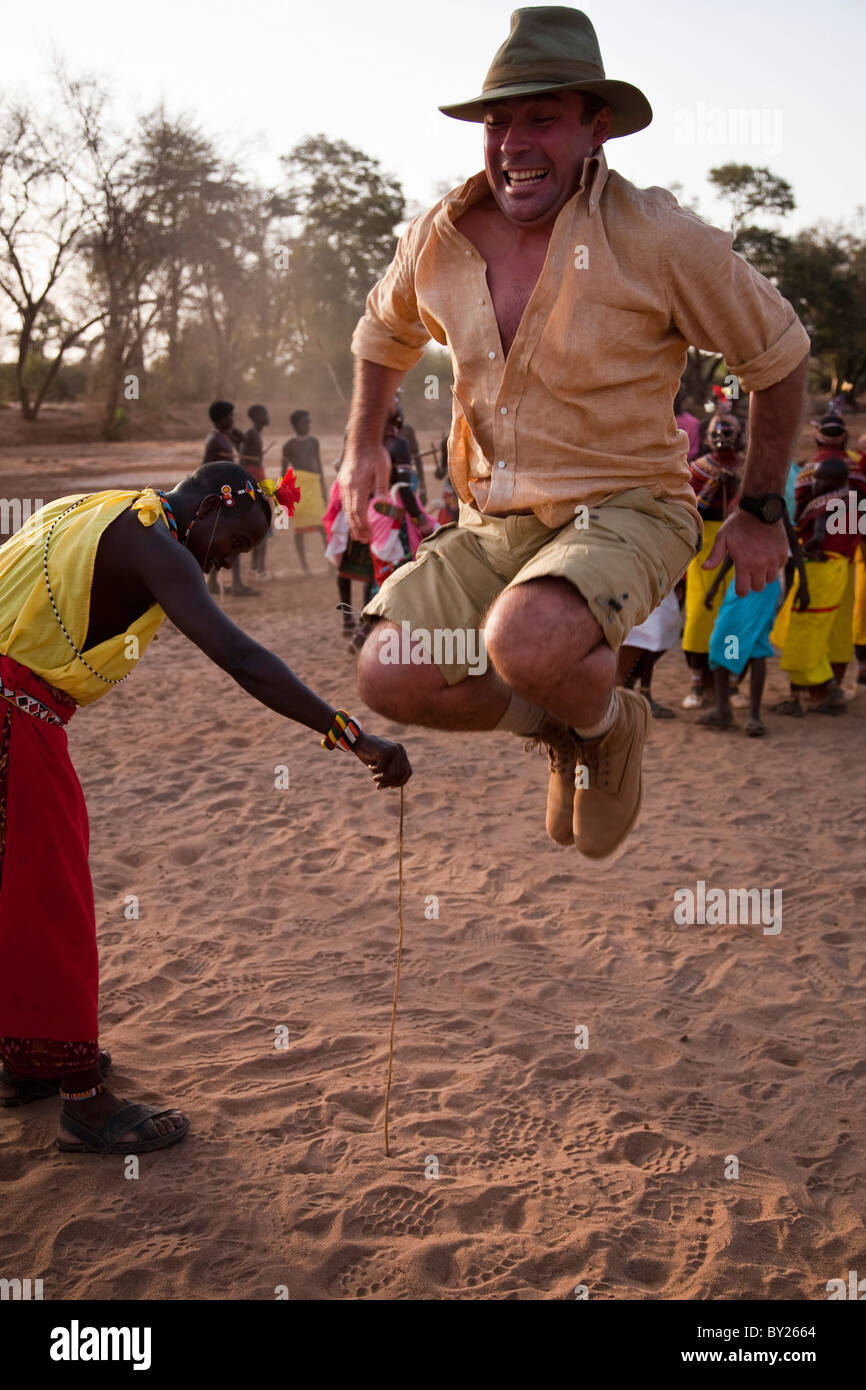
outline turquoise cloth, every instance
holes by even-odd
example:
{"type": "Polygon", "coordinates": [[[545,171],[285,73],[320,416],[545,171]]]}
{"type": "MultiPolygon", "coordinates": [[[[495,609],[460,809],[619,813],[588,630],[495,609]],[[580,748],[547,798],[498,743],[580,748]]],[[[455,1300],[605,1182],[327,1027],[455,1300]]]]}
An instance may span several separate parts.
{"type": "Polygon", "coordinates": [[[733,577],[726,591],[713,628],[709,648],[709,663],[711,670],[722,666],[739,676],[750,659],[775,656],[775,651],[768,638],[775,619],[780,595],[780,583],[778,578],[760,591],[752,591],[742,597],[736,595],[733,577]],[[737,654],[726,656],[726,648],[737,654]]]}
{"type": "Polygon", "coordinates": [[[784,494],[789,518],[793,521],[794,517],[795,493],[795,489],[796,481],[800,471],[799,466],[796,461],[792,460],[789,465],[788,473],[784,488],[784,494]]]}

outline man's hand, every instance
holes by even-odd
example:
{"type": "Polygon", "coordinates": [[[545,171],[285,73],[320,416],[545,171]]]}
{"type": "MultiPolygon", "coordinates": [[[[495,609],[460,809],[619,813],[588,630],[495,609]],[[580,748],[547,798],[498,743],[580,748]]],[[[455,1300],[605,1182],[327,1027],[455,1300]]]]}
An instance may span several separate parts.
{"type": "Polygon", "coordinates": [[[759,591],[776,578],[781,567],[785,564],[788,551],[784,527],[781,522],[769,525],[738,509],[720,527],[711,551],[702,568],[711,570],[722,563],[726,553],[731,556],[735,569],[735,593],[741,597],[752,591],[759,591]]]}
{"type": "Polygon", "coordinates": [[[340,495],[352,538],[368,543],[371,536],[367,515],[370,496],[386,493],[391,464],[389,455],[383,444],[365,449],[346,449],[339,473],[340,495]]]}
{"type": "Polygon", "coordinates": [[[399,744],[367,734],[362,732],[352,750],[361,761],[373,771],[375,782],[380,789],[401,786],[407,782],[412,774],[412,768],[404,748],[399,744]]]}

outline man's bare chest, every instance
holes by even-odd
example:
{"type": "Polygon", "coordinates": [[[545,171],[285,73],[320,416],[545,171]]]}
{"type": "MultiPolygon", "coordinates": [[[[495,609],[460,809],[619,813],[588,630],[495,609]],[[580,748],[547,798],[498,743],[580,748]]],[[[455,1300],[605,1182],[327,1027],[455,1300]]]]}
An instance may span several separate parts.
{"type": "Polygon", "coordinates": [[[507,356],[514,341],[525,311],[539,278],[541,267],[502,263],[492,266],[488,265],[487,282],[504,352],[507,356]]]}
{"type": "Polygon", "coordinates": [[[479,210],[472,209],[460,220],[459,229],[475,246],[486,262],[486,280],[504,351],[507,355],[513,343],[527,306],[540,277],[546,258],[549,241],[549,232],[530,242],[516,246],[511,236],[505,237],[493,218],[479,210]]]}

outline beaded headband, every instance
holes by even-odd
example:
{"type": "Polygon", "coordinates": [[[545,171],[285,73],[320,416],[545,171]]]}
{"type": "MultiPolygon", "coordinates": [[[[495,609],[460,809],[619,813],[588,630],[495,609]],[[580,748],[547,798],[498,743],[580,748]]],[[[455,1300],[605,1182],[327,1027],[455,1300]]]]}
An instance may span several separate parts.
{"type": "Polygon", "coordinates": [[[231,507],[235,505],[234,500],[235,496],[241,497],[248,496],[254,501],[256,500],[256,489],[252,479],[250,477],[241,488],[234,489],[228,484],[223,484],[220,488],[219,494],[222,504],[227,507],[231,507]]]}
{"type": "Polygon", "coordinates": [[[224,506],[232,508],[235,504],[235,497],[248,497],[254,501],[260,496],[267,498],[276,508],[285,507],[289,517],[293,516],[295,507],[301,496],[293,471],[290,467],[279,481],[267,478],[258,481],[248,478],[240,488],[233,488],[227,483],[222,485],[217,495],[224,506]]]}

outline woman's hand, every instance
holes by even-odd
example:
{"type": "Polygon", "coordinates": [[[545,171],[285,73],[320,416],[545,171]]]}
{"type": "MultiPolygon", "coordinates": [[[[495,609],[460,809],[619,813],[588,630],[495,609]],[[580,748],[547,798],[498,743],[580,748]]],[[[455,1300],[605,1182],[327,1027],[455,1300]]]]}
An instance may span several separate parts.
{"type": "Polygon", "coordinates": [[[399,744],[367,734],[362,731],[352,750],[361,761],[373,771],[375,784],[381,788],[399,787],[405,784],[412,775],[412,768],[404,748],[399,744]]]}

